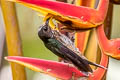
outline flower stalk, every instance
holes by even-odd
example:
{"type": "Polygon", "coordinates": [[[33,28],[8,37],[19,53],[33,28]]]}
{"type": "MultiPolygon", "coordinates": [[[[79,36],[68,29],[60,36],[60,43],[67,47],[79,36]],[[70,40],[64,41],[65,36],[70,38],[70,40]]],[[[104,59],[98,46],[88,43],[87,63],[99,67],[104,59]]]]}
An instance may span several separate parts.
{"type": "MultiPolygon", "coordinates": [[[[21,43],[19,30],[18,25],[16,14],[15,7],[14,3],[9,2],[5,0],[1,0],[1,6],[3,14],[5,26],[6,38],[7,45],[8,51],[8,55],[11,56],[20,56],[24,55],[22,53],[21,43]]],[[[13,80],[19,80],[23,79],[21,80],[26,80],[26,77],[24,67],[20,65],[13,63],[11,63],[12,74],[13,76],[13,80]]]]}

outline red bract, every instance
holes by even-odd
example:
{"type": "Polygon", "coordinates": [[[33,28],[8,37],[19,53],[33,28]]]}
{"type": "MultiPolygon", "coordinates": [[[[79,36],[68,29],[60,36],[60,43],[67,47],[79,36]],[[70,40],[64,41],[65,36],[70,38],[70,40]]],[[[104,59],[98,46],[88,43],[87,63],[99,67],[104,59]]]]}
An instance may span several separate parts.
{"type": "Polygon", "coordinates": [[[63,22],[68,21],[68,20],[72,22],[72,23],[71,27],[74,28],[83,28],[83,29],[95,27],[98,25],[102,24],[104,21],[107,11],[109,0],[100,0],[99,4],[97,9],[87,8],[89,7],[78,6],[74,6],[76,5],[60,2],[48,0],[9,0],[11,1],[20,3],[35,10],[39,12],[44,12],[42,13],[46,15],[48,13],[52,15],[56,19],[63,22]]]}
{"type": "MultiPolygon", "coordinates": [[[[73,79],[72,78],[76,80],[77,79],[81,77],[86,77],[89,75],[86,75],[83,73],[79,71],[79,70],[72,66],[66,63],[64,63],[52,61],[45,60],[32,58],[22,57],[15,56],[11,56],[4,58],[9,61],[17,63],[29,68],[35,71],[44,73],[60,79],[67,80],[73,79]]],[[[94,80],[98,79],[96,80],[101,80],[105,74],[106,70],[101,68],[97,68],[92,75],[89,76],[89,80],[94,80]]],[[[106,55],[102,54],[102,56],[101,60],[100,65],[102,65],[106,67],[107,67],[108,61],[108,57],[106,55]]]]}
{"type": "Polygon", "coordinates": [[[77,69],[75,67],[71,66],[66,63],[57,62],[53,61],[45,60],[32,58],[22,57],[14,56],[11,56],[4,58],[9,61],[17,63],[29,68],[35,71],[40,72],[51,75],[51,76],[64,80],[69,80],[73,78],[75,79],[78,78],[82,77],[86,77],[89,75],[85,75],[85,74],[81,72],[77,69]]]}
{"type": "Polygon", "coordinates": [[[99,42],[101,48],[105,54],[112,57],[116,59],[120,59],[120,38],[116,39],[108,40],[104,32],[103,25],[100,25],[97,29],[97,34],[99,42]]]}

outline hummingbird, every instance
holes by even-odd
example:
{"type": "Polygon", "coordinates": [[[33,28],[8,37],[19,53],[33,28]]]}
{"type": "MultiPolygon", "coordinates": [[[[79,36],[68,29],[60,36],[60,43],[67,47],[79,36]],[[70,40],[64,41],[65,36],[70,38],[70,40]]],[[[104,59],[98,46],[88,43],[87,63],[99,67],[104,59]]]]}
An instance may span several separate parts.
{"type": "Polygon", "coordinates": [[[106,69],[104,66],[88,61],[87,58],[84,57],[78,49],[79,48],[76,48],[74,44],[68,37],[61,33],[57,30],[52,30],[50,26],[49,25],[49,19],[47,19],[44,25],[40,26],[40,27],[38,31],[38,35],[39,37],[43,42],[46,48],[47,48],[51,51],[56,55],[70,63],[71,63],[75,66],[81,71],[85,73],[89,73],[88,72],[92,73],[93,71],[91,67],[89,66],[92,65],[105,69],[106,69]]]}

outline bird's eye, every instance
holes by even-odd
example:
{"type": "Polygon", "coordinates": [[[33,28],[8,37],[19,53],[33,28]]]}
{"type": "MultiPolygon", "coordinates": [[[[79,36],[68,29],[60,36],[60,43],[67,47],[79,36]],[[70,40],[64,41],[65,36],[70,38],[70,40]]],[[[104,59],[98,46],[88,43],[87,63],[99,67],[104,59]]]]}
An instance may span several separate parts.
{"type": "Polygon", "coordinates": [[[44,27],[44,31],[47,31],[49,29],[46,27],[44,27]]]}

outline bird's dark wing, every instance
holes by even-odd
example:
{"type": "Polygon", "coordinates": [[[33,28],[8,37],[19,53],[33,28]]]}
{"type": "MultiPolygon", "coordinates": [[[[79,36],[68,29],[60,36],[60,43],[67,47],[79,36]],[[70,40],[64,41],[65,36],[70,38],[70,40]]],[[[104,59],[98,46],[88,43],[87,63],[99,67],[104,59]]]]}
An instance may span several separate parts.
{"type": "Polygon", "coordinates": [[[50,50],[56,55],[68,61],[73,63],[76,67],[82,71],[87,72],[92,72],[92,70],[86,60],[85,60],[76,54],[71,50],[62,44],[62,43],[55,39],[49,39],[47,44],[46,42],[45,45],[49,50],[50,50]]]}
{"type": "Polygon", "coordinates": [[[71,50],[65,46],[64,45],[60,45],[62,46],[58,49],[59,51],[58,52],[65,55],[63,56],[69,61],[73,63],[76,67],[82,71],[88,72],[92,72],[92,70],[90,66],[86,60],[80,56],[75,53],[71,50]]]}
{"type": "MultiPolygon", "coordinates": [[[[84,56],[76,54],[76,53],[68,48],[62,44],[64,46],[61,46],[59,50],[61,51],[62,49],[62,52],[66,53],[66,54],[69,58],[70,59],[73,61],[75,61],[74,63],[72,62],[75,66],[75,64],[74,64],[75,62],[77,67],[77,63],[79,66],[78,62],[79,64],[80,62],[84,65],[86,65],[86,66],[91,72],[89,64],[93,65],[94,66],[99,67],[104,69],[108,69],[103,66],[92,62],[91,63],[88,59],[87,61],[87,57],[86,59],[84,56]]],[[[78,68],[79,68],[79,67],[78,66],[78,68]]]]}
{"type": "Polygon", "coordinates": [[[80,57],[88,62],[88,64],[90,64],[94,66],[100,67],[101,68],[106,69],[104,66],[91,62],[87,60],[88,59],[84,57],[81,53],[78,48],[76,48],[74,44],[68,37],[63,34],[62,34],[59,32],[55,30],[54,31],[54,38],[65,46],[72,51],[74,52],[72,53],[76,53],[78,57],[79,54],[80,57]]]}
{"type": "Polygon", "coordinates": [[[61,43],[65,45],[63,46],[65,46],[71,50],[75,53],[79,55],[82,55],[78,49],[79,48],[76,48],[74,44],[68,37],[61,33],[56,30],[54,30],[54,34],[53,34],[55,39],[59,41],[61,43]]]}

